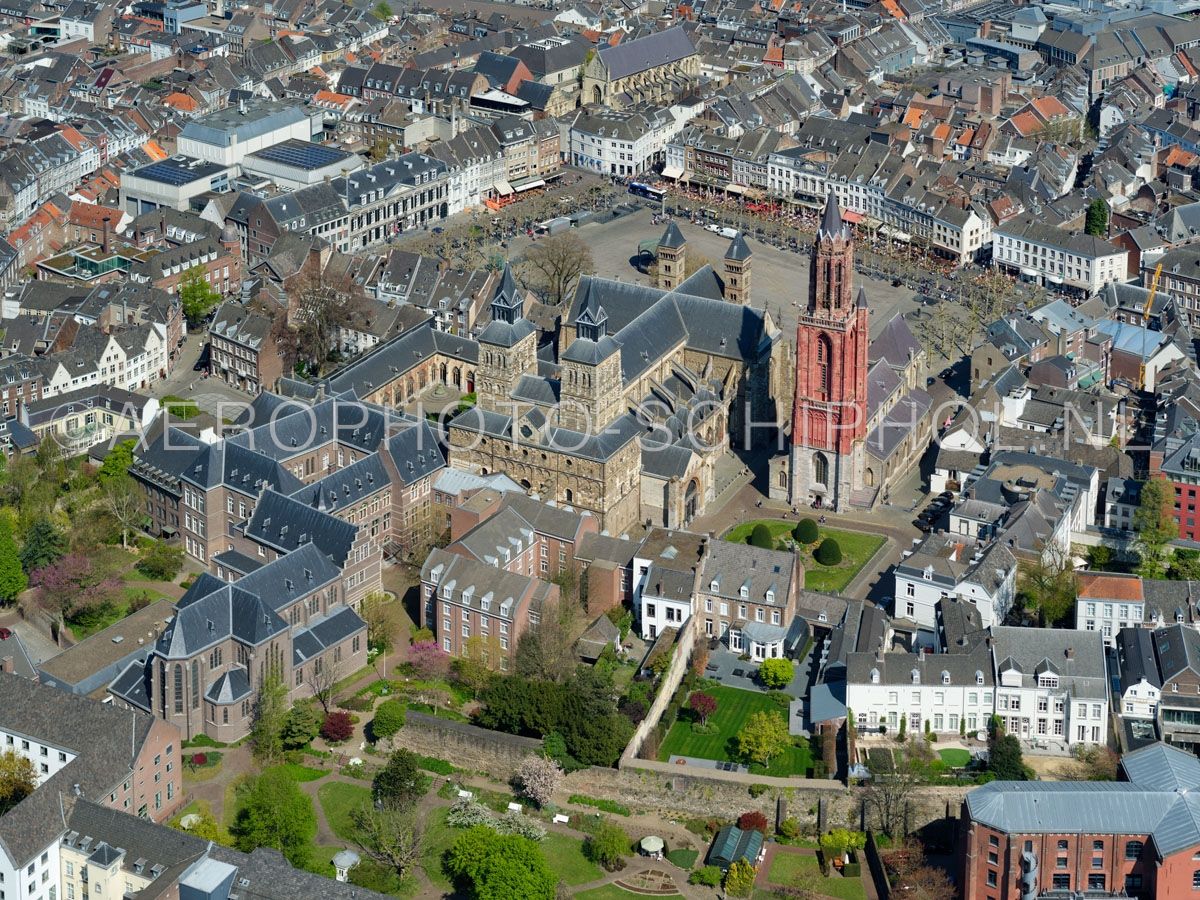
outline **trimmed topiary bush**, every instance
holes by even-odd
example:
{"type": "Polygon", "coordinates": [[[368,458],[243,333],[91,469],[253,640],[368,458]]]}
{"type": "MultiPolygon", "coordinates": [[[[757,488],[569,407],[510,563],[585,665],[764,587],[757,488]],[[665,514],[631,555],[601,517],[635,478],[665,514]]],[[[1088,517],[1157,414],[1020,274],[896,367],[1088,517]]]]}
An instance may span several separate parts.
{"type": "Polygon", "coordinates": [[[404,702],[397,699],[389,699],[380,704],[376,710],[371,726],[373,737],[378,740],[392,736],[404,726],[406,718],[406,708],[404,702]]]}
{"type": "Polygon", "coordinates": [[[766,549],[773,549],[776,544],[767,525],[763,523],[759,523],[753,529],[750,536],[749,543],[753,546],[766,549]]]}
{"type": "Polygon", "coordinates": [[[834,538],[825,538],[817,548],[813,555],[814,559],[819,563],[826,566],[833,566],[839,564],[842,560],[842,552],[838,543],[834,538]]]}
{"type": "Polygon", "coordinates": [[[811,544],[816,542],[819,537],[819,530],[817,522],[810,518],[804,518],[799,521],[793,530],[792,534],[797,543],[806,544],[811,544]]]}

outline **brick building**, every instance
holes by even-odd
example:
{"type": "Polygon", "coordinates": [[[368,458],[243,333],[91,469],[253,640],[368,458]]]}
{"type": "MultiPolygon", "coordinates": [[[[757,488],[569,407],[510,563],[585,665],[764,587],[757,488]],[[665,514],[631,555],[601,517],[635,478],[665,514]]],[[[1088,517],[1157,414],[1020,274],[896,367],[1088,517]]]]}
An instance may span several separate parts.
{"type": "Polygon", "coordinates": [[[1200,888],[1200,802],[1194,790],[1200,786],[1200,758],[1159,742],[1123,756],[1117,782],[994,782],[971,791],[964,802],[960,831],[960,883],[964,900],[1017,900],[1029,897],[1058,896],[1173,898],[1190,896],[1200,888]]]}

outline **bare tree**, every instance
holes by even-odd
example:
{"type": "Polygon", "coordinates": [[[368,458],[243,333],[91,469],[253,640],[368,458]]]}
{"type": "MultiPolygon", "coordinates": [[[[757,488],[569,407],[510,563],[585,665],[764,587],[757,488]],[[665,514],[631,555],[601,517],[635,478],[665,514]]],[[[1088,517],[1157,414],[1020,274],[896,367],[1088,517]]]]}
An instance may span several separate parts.
{"type": "Polygon", "coordinates": [[[323,658],[313,664],[309,669],[308,683],[313,693],[314,698],[320,703],[325,713],[329,713],[332,705],[335,686],[340,679],[341,671],[341,663],[327,658],[323,658]]]}
{"type": "Polygon", "coordinates": [[[389,808],[378,808],[365,804],[352,811],[351,815],[355,830],[355,843],[374,861],[393,870],[397,875],[404,876],[420,859],[422,847],[422,835],[419,825],[411,811],[389,808]]]}
{"type": "Polygon", "coordinates": [[[589,246],[577,235],[570,231],[541,238],[528,249],[523,258],[522,270],[523,279],[530,288],[540,295],[544,302],[553,306],[560,305],[571,295],[580,276],[595,272],[595,265],[589,246]]]}
{"type": "Polygon", "coordinates": [[[105,509],[112,515],[121,529],[122,543],[123,548],[128,548],[128,532],[136,527],[141,517],[141,494],[133,478],[126,474],[109,480],[102,486],[101,495],[105,509]]]}
{"type": "Polygon", "coordinates": [[[932,753],[927,743],[918,733],[913,735],[903,749],[895,752],[895,771],[891,773],[872,773],[872,781],[862,797],[874,814],[880,830],[897,840],[906,836],[913,813],[912,805],[917,787],[929,781],[932,761],[932,753]]]}
{"type": "Polygon", "coordinates": [[[327,276],[317,260],[313,260],[288,284],[289,306],[289,321],[296,333],[296,347],[299,358],[309,366],[314,374],[320,374],[336,345],[336,339],[341,329],[369,316],[369,306],[360,292],[327,276]]]}

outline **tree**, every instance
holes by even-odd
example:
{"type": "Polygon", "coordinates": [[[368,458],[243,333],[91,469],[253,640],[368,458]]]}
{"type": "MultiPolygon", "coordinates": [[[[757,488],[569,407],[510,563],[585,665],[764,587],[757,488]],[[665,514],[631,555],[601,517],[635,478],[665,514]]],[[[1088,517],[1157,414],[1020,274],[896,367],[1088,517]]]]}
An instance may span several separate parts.
{"type": "Polygon", "coordinates": [[[393,807],[376,808],[366,803],[351,811],[351,820],[355,830],[355,842],[368,857],[402,876],[409,872],[421,855],[421,832],[413,810],[404,810],[393,807]]]}
{"type": "Polygon", "coordinates": [[[1102,198],[1095,198],[1087,207],[1085,227],[1085,233],[1092,236],[1103,237],[1107,234],[1109,211],[1107,203],[1102,198]]]}
{"type": "Polygon", "coordinates": [[[836,539],[831,537],[823,540],[818,546],[813,554],[814,560],[820,564],[826,566],[833,566],[837,565],[841,562],[843,557],[840,545],[836,539]]]}
{"type": "Polygon", "coordinates": [[[794,676],[794,666],[791,660],[781,657],[765,659],[760,665],[759,677],[763,684],[770,689],[778,690],[787,687],[791,682],[794,676]]]}
{"type": "Polygon", "coordinates": [[[709,661],[710,657],[708,649],[706,645],[702,644],[693,648],[690,664],[690,672],[698,679],[704,677],[709,661]]]}
{"type": "Polygon", "coordinates": [[[1069,562],[1056,547],[1048,546],[1032,559],[1022,562],[1018,572],[1018,587],[1027,607],[1031,606],[1039,611],[1043,625],[1049,627],[1065,619],[1073,608],[1077,594],[1077,581],[1075,573],[1069,562]]]}
{"type": "Polygon", "coordinates": [[[26,533],[20,556],[22,565],[27,574],[54,563],[65,554],[68,545],[64,536],[46,517],[38,517],[26,533]]]}
{"type": "Polygon", "coordinates": [[[450,655],[443,650],[435,640],[427,640],[412,644],[408,650],[408,661],[412,666],[415,673],[419,678],[427,680],[443,677],[449,672],[451,659],[450,655]]]}
{"type": "Polygon", "coordinates": [[[327,276],[319,261],[313,258],[305,266],[303,270],[288,283],[289,320],[295,329],[297,354],[313,375],[321,374],[330,358],[340,329],[362,317],[367,308],[360,291],[348,284],[336,283],[327,276]]]}
{"type": "Polygon", "coordinates": [[[572,575],[559,580],[561,595],[559,601],[545,604],[540,624],[536,629],[527,629],[522,635],[517,645],[515,663],[517,673],[525,677],[557,682],[565,681],[576,669],[578,661],[574,651],[575,643],[581,633],[582,607],[567,594],[572,592],[577,581],[572,575]]]}
{"type": "Polygon", "coordinates": [[[212,287],[206,278],[206,271],[199,266],[193,266],[183,273],[179,283],[179,293],[182,310],[190,326],[195,327],[201,323],[221,299],[220,293],[212,287]]]}
{"type": "Polygon", "coordinates": [[[6,813],[34,791],[37,781],[37,773],[31,760],[13,750],[6,749],[0,755],[0,816],[6,813]]]}
{"type": "Polygon", "coordinates": [[[1173,517],[1174,497],[1171,485],[1164,477],[1153,477],[1142,483],[1139,504],[1133,515],[1133,529],[1135,533],[1135,545],[1140,557],[1138,571],[1144,578],[1161,578],[1165,570],[1166,550],[1171,541],[1179,537],[1179,528],[1173,517]]]}
{"type": "MultiPolygon", "coordinates": [[[[1105,570],[1112,564],[1113,556],[1112,549],[1104,545],[1095,545],[1087,548],[1087,552],[1088,568],[1094,570],[1105,570]]],[[[1200,552],[1196,552],[1197,558],[1200,559],[1200,552]]]]}
{"type": "Polygon", "coordinates": [[[737,735],[738,750],[746,757],[766,767],[769,766],[771,758],[785,751],[792,743],[786,721],[782,716],[770,711],[761,711],[751,714],[737,735]]]}
{"type": "Polygon", "coordinates": [[[865,834],[843,828],[836,828],[821,836],[820,846],[825,855],[827,861],[838,859],[846,862],[850,852],[862,849],[865,845],[865,834]]]}
{"type": "Polygon", "coordinates": [[[754,867],[745,859],[737,859],[730,867],[726,873],[725,880],[725,891],[729,896],[738,897],[750,897],[757,874],[754,867]]]}
{"type": "Polygon", "coordinates": [[[50,616],[60,631],[68,619],[76,618],[88,610],[101,608],[112,603],[112,598],[121,586],[120,581],[94,562],[92,558],[79,553],[73,553],[62,557],[55,562],[36,570],[29,581],[37,590],[35,598],[37,605],[50,616]]]}
{"type": "Polygon", "coordinates": [[[716,698],[710,694],[696,690],[690,696],[688,702],[689,707],[699,718],[702,726],[707,725],[708,718],[717,710],[718,702],[716,698]]]}
{"type": "Polygon", "coordinates": [[[1028,780],[1028,773],[1024,764],[1021,746],[1017,737],[996,731],[989,741],[989,753],[988,770],[993,773],[997,780],[1014,781],[1028,780]]]}
{"type": "Polygon", "coordinates": [[[515,835],[501,835],[485,825],[470,827],[458,837],[446,855],[445,869],[454,879],[472,886],[477,900],[507,900],[518,897],[534,900],[555,900],[557,882],[537,844],[530,839],[515,835]]]}
{"type": "Polygon", "coordinates": [[[496,636],[484,637],[477,635],[467,638],[463,646],[464,654],[454,659],[452,666],[459,681],[476,696],[491,682],[494,673],[499,667],[499,662],[504,653],[496,636]]]}
{"type": "Polygon", "coordinates": [[[166,581],[173,581],[178,575],[182,567],[184,554],[182,547],[169,544],[161,540],[155,540],[143,553],[137,564],[138,571],[150,579],[166,581]]]}
{"type": "Polygon", "coordinates": [[[810,518],[804,518],[799,521],[793,530],[792,535],[795,541],[799,544],[814,544],[819,538],[819,528],[817,522],[810,518]]]}
{"type": "Polygon", "coordinates": [[[237,848],[245,852],[250,852],[259,847],[269,847],[280,851],[294,867],[303,868],[308,861],[312,841],[316,834],[317,822],[311,799],[303,793],[296,782],[282,769],[269,769],[248,782],[243,803],[239,811],[233,831],[237,848]]]}
{"type": "Polygon", "coordinates": [[[216,820],[209,804],[205,801],[198,801],[194,814],[197,818],[186,828],[178,827],[194,837],[229,847],[234,846],[234,838],[224,826],[216,820]]]}
{"type": "Polygon", "coordinates": [[[280,759],[283,750],[282,741],[283,724],[288,713],[287,688],[280,677],[276,668],[272,665],[263,681],[254,707],[254,718],[250,734],[250,739],[254,756],[260,761],[270,764],[280,759]]]}
{"type": "Polygon", "coordinates": [[[886,776],[873,778],[863,794],[863,798],[868,808],[874,813],[878,828],[893,838],[900,838],[907,834],[911,808],[917,788],[931,779],[934,769],[934,758],[929,744],[924,741],[913,741],[902,750],[896,750],[893,771],[886,773],[877,772],[872,774],[886,776]]]}
{"type": "Polygon", "coordinates": [[[325,712],[329,713],[333,704],[335,688],[341,676],[342,667],[340,662],[327,657],[319,660],[308,668],[308,684],[315,698],[325,712]]]}
{"type": "Polygon", "coordinates": [[[516,773],[516,780],[522,793],[541,807],[545,807],[551,800],[562,780],[563,770],[555,761],[543,756],[529,756],[521,764],[516,773]]]}
{"type": "Polygon", "coordinates": [[[775,541],[768,526],[764,523],[757,523],[750,533],[749,544],[755,547],[766,549],[773,549],[775,546],[775,541]]]}
{"type": "Polygon", "coordinates": [[[280,735],[281,746],[285,749],[297,749],[309,745],[318,734],[322,723],[322,717],[310,703],[303,702],[295,705],[286,715],[283,722],[280,735]]]}
{"type": "Polygon", "coordinates": [[[377,740],[390,737],[395,734],[404,726],[406,718],[406,706],[404,702],[394,698],[383,701],[376,709],[371,728],[373,738],[377,740]]]}
{"type": "Polygon", "coordinates": [[[330,743],[339,743],[347,740],[352,736],[354,724],[349,713],[341,710],[335,710],[327,713],[321,727],[320,736],[330,743]]]}
{"type": "Polygon", "coordinates": [[[385,21],[391,18],[393,14],[391,6],[385,0],[381,0],[374,8],[373,13],[378,19],[385,21]]]}
{"type": "Polygon", "coordinates": [[[381,591],[374,591],[365,596],[360,605],[359,614],[367,626],[367,640],[369,648],[381,652],[389,648],[396,623],[396,603],[381,591]]]}
{"type": "Polygon", "coordinates": [[[1074,781],[1117,781],[1119,761],[1117,754],[1108,747],[1100,745],[1086,746],[1078,745],[1073,749],[1074,761],[1063,768],[1059,773],[1060,779],[1074,781]]]}
{"type": "Polygon", "coordinates": [[[692,871],[688,878],[689,883],[716,888],[720,886],[723,874],[720,868],[715,865],[706,865],[692,871]]]}
{"type": "Polygon", "coordinates": [[[559,306],[570,297],[580,276],[595,272],[595,265],[589,245],[573,232],[565,231],[559,234],[539,238],[525,253],[522,263],[523,281],[550,306],[559,306]]]}
{"type": "Polygon", "coordinates": [[[897,737],[898,742],[902,743],[906,740],[907,732],[907,714],[902,713],[900,719],[897,737]]]}
{"type": "Polygon", "coordinates": [[[110,450],[97,472],[97,478],[102,485],[110,481],[129,474],[129,470],[133,463],[133,452],[136,442],[132,439],[115,444],[110,450]]]}
{"type": "MultiPolygon", "coordinates": [[[[1172,556],[1171,561],[1166,573],[1166,577],[1171,580],[1200,580],[1200,550],[1185,548],[1176,548],[1172,556]]],[[[1089,549],[1101,549],[1097,547],[1089,549]]]]}
{"type": "Polygon", "coordinates": [[[22,567],[19,552],[13,534],[11,519],[6,515],[0,515],[0,602],[11,603],[28,587],[28,578],[22,567]]]}
{"type": "Polygon", "coordinates": [[[602,821],[585,841],[584,852],[587,858],[600,865],[608,871],[616,871],[624,867],[626,856],[631,852],[631,838],[621,827],[610,821],[602,821]]]}
{"type": "Polygon", "coordinates": [[[375,801],[385,807],[403,808],[411,805],[426,792],[426,778],[420,769],[418,757],[407,749],[397,749],[391,754],[386,765],[377,772],[372,782],[372,796],[375,801]]]}
{"type": "Polygon", "coordinates": [[[128,475],[123,475],[101,483],[101,495],[105,509],[111,514],[121,530],[122,547],[128,549],[128,532],[134,529],[143,518],[141,493],[134,479],[128,475]]]}
{"type": "Polygon", "coordinates": [[[738,828],[744,831],[756,830],[765,834],[767,833],[768,823],[766,816],[761,811],[753,810],[744,813],[740,815],[737,821],[738,828]]]}

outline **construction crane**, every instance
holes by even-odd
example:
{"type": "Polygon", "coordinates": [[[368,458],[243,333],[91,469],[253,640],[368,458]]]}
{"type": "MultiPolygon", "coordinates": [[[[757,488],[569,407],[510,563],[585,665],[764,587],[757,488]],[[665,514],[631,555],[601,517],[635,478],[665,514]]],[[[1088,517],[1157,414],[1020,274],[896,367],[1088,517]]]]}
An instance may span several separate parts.
{"type": "Polygon", "coordinates": [[[1143,350],[1139,370],[1139,385],[1142,391],[1146,390],[1146,375],[1145,346],[1149,328],[1149,322],[1151,315],[1153,303],[1156,293],[1162,269],[1162,262],[1160,261],[1155,268],[1151,281],[1148,295],[1146,299],[1142,318],[1143,338],[1143,350]]]}

